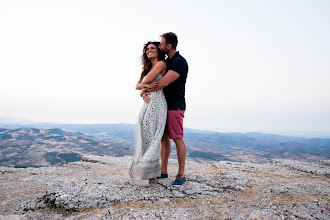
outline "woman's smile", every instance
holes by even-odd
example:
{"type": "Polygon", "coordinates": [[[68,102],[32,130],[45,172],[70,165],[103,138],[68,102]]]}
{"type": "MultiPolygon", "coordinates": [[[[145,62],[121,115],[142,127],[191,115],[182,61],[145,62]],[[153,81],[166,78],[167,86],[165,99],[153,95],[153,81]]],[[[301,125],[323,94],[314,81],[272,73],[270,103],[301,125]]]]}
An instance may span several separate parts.
{"type": "Polygon", "coordinates": [[[148,58],[151,59],[149,58],[157,57],[158,55],[158,50],[156,46],[157,45],[149,44],[147,48],[147,49],[146,53],[148,58]]]}

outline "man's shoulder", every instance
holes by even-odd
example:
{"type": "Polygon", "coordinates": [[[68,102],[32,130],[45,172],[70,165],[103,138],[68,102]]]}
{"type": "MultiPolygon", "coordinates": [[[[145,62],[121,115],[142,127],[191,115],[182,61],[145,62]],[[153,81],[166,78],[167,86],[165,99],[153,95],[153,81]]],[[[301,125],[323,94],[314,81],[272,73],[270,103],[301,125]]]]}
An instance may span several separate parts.
{"type": "Polygon", "coordinates": [[[185,58],[178,52],[177,51],[177,56],[174,57],[173,62],[178,62],[182,63],[187,64],[187,62],[185,58]]]}

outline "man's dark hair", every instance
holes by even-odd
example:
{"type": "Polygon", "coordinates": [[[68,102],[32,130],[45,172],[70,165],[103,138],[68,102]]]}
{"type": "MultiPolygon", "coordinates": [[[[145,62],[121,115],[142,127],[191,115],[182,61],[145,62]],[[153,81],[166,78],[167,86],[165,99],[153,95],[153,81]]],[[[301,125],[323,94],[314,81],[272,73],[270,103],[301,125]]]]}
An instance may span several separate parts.
{"type": "Polygon", "coordinates": [[[172,32],[167,32],[169,33],[165,33],[160,36],[161,37],[165,38],[166,44],[170,44],[172,45],[172,49],[176,49],[178,41],[177,36],[176,34],[172,32]]]}

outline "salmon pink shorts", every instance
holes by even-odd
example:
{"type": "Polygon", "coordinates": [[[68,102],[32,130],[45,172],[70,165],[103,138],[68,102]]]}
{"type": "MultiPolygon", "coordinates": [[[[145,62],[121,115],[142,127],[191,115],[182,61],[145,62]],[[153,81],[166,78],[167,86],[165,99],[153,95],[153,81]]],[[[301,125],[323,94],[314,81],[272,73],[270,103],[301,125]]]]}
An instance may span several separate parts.
{"type": "Polygon", "coordinates": [[[167,118],[166,125],[164,133],[164,135],[167,135],[171,139],[183,138],[183,121],[185,110],[168,110],[167,113],[167,118]]]}

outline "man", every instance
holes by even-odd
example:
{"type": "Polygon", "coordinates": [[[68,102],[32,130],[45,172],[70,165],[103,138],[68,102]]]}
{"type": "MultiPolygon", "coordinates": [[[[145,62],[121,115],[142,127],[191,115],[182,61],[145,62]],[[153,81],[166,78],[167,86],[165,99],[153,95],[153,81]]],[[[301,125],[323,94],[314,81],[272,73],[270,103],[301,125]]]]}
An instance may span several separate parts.
{"type": "Polygon", "coordinates": [[[161,159],[161,178],[167,178],[168,176],[167,171],[168,161],[171,150],[171,138],[175,142],[176,146],[179,168],[177,176],[172,185],[179,186],[183,184],[186,181],[184,169],[185,171],[186,146],[183,137],[183,118],[186,107],[185,98],[185,85],[188,72],[188,65],[186,61],[179,53],[176,49],[178,41],[176,34],[170,32],[162,35],[159,47],[160,50],[168,55],[168,58],[166,62],[167,66],[167,71],[164,77],[158,81],[157,87],[152,90],[148,89],[144,89],[141,91],[141,95],[146,103],[149,103],[150,99],[148,96],[148,91],[156,91],[163,89],[165,97],[167,102],[168,108],[167,120],[165,130],[161,142],[161,147],[160,151],[161,159]]]}

